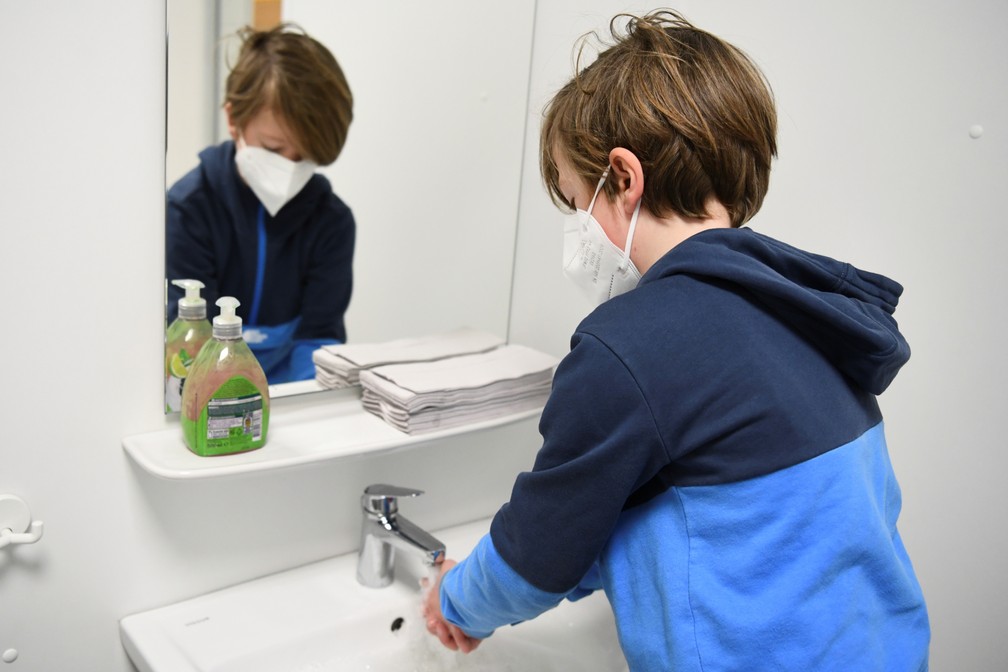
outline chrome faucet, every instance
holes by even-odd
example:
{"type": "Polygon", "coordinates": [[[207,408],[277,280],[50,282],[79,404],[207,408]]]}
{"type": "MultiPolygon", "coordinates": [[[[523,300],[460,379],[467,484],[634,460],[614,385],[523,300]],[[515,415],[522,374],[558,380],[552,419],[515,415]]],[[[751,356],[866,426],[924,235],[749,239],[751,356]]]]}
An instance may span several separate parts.
{"type": "Polygon", "coordinates": [[[398,497],[418,497],[423,491],[382,484],[373,484],[366,487],[361,499],[363,515],[357,571],[357,582],[369,587],[383,587],[390,584],[394,577],[394,552],[396,548],[420,556],[425,564],[431,566],[441,563],[445,557],[445,547],[443,543],[405,518],[398,515],[398,497]]]}

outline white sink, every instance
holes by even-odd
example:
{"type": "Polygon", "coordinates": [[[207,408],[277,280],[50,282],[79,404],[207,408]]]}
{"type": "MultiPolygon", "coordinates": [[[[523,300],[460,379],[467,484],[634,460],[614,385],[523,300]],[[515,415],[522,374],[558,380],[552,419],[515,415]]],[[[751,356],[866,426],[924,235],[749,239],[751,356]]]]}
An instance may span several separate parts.
{"type": "MultiPolygon", "coordinates": [[[[628,670],[616,637],[612,613],[606,597],[600,592],[576,602],[567,602],[532,621],[500,629],[469,655],[448,651],[426,631],[420,612],[419,578],[427,573],[418,561],[396,552],[396,581],[386,588],[370,589],[356,583],[356,552],[227,588],[176,604],[129,616],[120,621],[121,639],[131,660],[141,672],[339,672],[360,670],[374,672],[496,671],[523,672],[618,672],[628,670]]],[[[462,559],[490,526],[486,520],[434,532],[446,545],[449,557],[462,559]]]]}

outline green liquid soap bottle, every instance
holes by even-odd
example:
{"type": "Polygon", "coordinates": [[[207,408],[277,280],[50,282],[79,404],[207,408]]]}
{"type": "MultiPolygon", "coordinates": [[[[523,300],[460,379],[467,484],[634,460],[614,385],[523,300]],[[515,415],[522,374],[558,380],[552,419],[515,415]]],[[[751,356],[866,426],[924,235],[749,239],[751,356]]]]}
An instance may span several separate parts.
{"type": "Polygon", "coordinates": [[[201,349],[189,370],[186,384],[183,389],[181,420],[185,443],[191,451],[200,456],[224,455],[254,450],[265,445],[269,418],[269,399],[267,379],[258,361],[242,337],[242,320],[234,313],[240,302],[233,297],[224,296],[216,301],[222,312],[213,319],[213,336],[201,349]]]}
{"type": "Polygon", "coordinates": [[[199,294],[204,285],[201,281],[189,279],[172,280],[172,284],[185,289],[186,295],[178,301],[178,316],[169,326],[166,333],[165,350],[165,394],[166,412],[177,412],[181,410],[182,392],[189,368],[205,342],[211,338],[212,332],[211,324],[206,318],[206,301],[199,294]]]}

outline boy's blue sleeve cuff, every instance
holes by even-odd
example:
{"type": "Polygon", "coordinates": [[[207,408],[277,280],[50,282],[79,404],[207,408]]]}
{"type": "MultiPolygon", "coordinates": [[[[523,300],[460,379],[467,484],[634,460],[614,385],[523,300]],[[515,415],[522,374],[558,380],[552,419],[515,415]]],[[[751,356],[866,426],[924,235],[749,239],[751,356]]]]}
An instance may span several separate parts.
{"type": "Polygon", "coordinates": [[[440,595],[441,610],[446,620],[463,630],[469,636],[482,639],[488,637],[498,627],[528,620],[554,607],[566,597],[567,593],[551,593],[535,588],[514,571],[497,552],[489,535],[485,535],[470,555],[446,573],[442,579],[440,595]]]}

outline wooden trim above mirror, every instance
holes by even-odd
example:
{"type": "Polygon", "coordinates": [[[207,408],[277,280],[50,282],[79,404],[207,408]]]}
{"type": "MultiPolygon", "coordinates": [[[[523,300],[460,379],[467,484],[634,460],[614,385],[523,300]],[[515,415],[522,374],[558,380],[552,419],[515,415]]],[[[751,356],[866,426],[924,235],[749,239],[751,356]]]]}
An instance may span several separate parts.
{"type": "Polygon", "coordinates": [[[254,0],[253,5],[253,12],[252,23],[254,28],[258,30],[268,30],[280,24],[282,20],[282,0],[254,0]]]}

